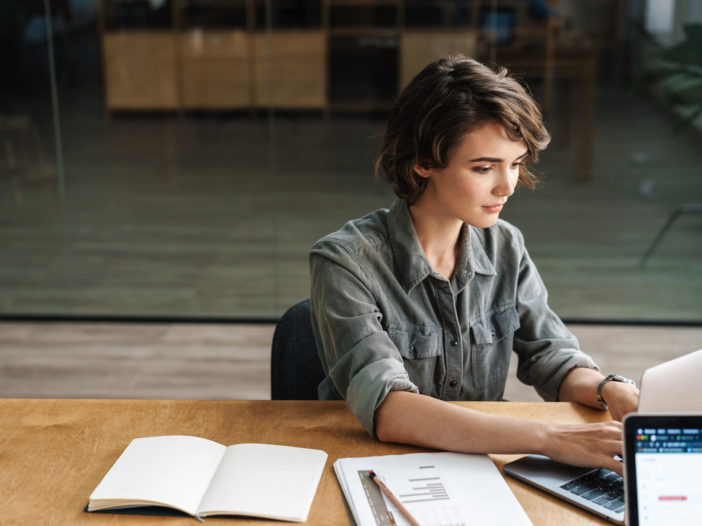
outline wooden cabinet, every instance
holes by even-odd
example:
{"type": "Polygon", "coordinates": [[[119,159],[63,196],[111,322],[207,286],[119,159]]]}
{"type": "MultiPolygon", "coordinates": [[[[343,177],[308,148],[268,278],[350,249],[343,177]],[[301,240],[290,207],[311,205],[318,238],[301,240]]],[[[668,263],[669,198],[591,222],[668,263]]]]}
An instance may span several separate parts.
{"type": "Polygon", "coordinates": [[[266,19],[266,4],[259,0],[164,0],[155,15],[148,0],[98,0],[105,89],[105,103],[108,111],[131,110],[215,110],[275,108],[299,110],[368,110],[388,107],[399,90],[428,62],[457,51],[472,55],[476,47],[476,32],[472,28],[419,30],[405,27],[404,9],[412,4],[406,0],[306,0],[302,2],[273,2],[270,18],[266,19]]]}
{"type": "Polygon", "coordinates": [[[135,31],[131,32],[111,33],[103,35],[103,48],[106,104],[109,109],[177,109],[179,104],[176,64],[176,39],[173,33],[168,31],[135,31]]]}
{"type": "Polygon", "coordinates": [[[180,33],[179,38],[180,45],[182,100],[183,107],[187,109],[233,109],[250,107],[253,101],[250,50],[251,44],[249,35],[243,30],[207,30],[193,29],[180,33]]]}
{"type": "Polygon", "coordinates": [[[403,89],[426,65],[450,54],[459,52],[467,56],[475,56],[477,49],[477,35],[474,31],[468,29],[459,31],[403,31],[400,38],[400,47],[399,90],[403,89]]]}
{"type": "Polygon", "coordinates": [[[253,35],[254,105],[258,107],[270,106],[294,109],[314,109],[325,108],[327,104],[326,76],[326,34],[322,31],[276,31],[271,33],[257,33],[253,35]]]}

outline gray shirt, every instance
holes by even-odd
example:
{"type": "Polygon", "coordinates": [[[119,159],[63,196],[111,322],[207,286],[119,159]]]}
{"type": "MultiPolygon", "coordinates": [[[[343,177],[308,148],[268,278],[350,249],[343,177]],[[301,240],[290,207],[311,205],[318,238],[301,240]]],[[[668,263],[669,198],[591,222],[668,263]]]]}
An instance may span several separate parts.
{"type": "Polygon", "coordinates": [[[310,251],[312,325],[325,376],[318,389],[319,399],[343,399],[362,424],[374,437],[374,413],[390,390],[414,391],[444,400],[501,400],[512,350],[518,355],[518,378],[535,389],[546,400],[557,400],[559,387],[566,374],[574,367],[598,368],[588,356],[579,350],[577,340],[547,304],[547,291],[525,247],[521,231],[503,220],[485,230],[463,224],[458,259],[451,281],[433,271],[419,243],[406,202],[397,200],[390,209],[381,209],[347,223],[340,230],[319,240],[310,251]]]}

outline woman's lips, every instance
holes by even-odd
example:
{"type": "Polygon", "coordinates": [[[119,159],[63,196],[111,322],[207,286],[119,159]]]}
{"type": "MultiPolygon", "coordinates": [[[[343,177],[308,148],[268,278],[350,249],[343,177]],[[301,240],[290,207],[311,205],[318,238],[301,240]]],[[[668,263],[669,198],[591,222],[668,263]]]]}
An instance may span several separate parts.
{"type": "Polygon", "coordinates": [[[483,208],[489,213],[500,213],[503,207],[503,204],[495,204],[497,205],[493,205],[483,206],[483,208]]]}

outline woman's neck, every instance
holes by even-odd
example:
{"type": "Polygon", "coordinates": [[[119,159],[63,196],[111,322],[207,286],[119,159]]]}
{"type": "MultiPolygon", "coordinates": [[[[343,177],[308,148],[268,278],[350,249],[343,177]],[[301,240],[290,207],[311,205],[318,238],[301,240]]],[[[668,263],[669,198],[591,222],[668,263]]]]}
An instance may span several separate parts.
{"type": "Polygon", "coordinates": [[[433,270],[448,279],[452,278],[455,268],[459,247],[458,243],[462,225],[460,220],[453,218],[446,218],[422,205],[421,200],[409,207],[410,213],[419,242],[433,270]]]}

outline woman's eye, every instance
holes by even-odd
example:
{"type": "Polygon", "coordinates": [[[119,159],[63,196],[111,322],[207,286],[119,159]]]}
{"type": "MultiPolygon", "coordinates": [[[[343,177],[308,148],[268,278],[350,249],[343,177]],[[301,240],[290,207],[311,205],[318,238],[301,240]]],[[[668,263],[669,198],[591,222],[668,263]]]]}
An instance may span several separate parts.
{"type": "Polygon", "coordinates": [[[481,174],[486,174],[490,172],[492,168],[491,166],[480,166],[473,169],[477,172],[481,174]]]}

